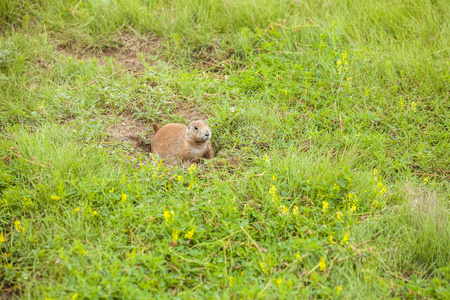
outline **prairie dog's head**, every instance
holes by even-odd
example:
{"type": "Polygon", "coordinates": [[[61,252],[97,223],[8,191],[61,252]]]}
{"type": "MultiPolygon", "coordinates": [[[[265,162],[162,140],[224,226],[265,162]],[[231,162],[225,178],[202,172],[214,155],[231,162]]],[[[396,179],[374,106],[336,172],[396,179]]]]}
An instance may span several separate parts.
{"type": "Polygon", "coordinates": [[[197,120],[190,123],[187,128],[186,133],[186,137],[196,142],[204,142],[208,141],[211,137],[212,131],[211,133],[211,129],[205,121],[201,120],[197,120]]]}

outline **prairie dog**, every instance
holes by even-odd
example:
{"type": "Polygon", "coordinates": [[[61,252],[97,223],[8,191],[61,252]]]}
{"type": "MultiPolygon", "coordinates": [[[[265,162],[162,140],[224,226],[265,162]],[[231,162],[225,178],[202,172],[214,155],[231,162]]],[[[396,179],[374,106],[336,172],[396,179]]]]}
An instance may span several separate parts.
{"type": "Polygon", "coordinates": [[[156,155],[161,159],[164,159],[165,164],[170,165],[185,163],[191,164],[199,162],[202,158],[209,159],[214,157],[212,146],[210,142],[211,134],[212,134],[211,129],[205,121],[201,120],[191,122],[188,126],[177,123],[166,124],[160,128],[157,124],[152,123],[152,126],[156,134],[153,139],[152,146],[152,153],[156,155]]]}

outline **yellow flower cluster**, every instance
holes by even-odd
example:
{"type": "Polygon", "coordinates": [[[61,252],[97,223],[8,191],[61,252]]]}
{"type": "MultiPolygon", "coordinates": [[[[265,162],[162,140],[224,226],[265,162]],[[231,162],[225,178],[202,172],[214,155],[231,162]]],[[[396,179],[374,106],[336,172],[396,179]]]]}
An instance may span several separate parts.
{"type": "Polygon", "coordinates": [[[415,111],[416,113],[416,104],[413,100],[413,102],[411,102],[411,107],[414,113],[415,111]]]}
{"type": "Polygon", "coordinates": [[[347,231],[344,236],[341,242],[341,246],[342,245],[348,244],[350,231],[347,231]]]}
{"type": "Polygon", "coordinates": [[[267,275],[268,275],[268,270],[264,263],[262,262],[261,261],[260,266],[263,272],[267,275]]]}
{"type": "Polygon", "coordinates": [[[282,278],[281,277],[277,279],[276,282],[277,286],[280,287],[282,282],[282,278]]]}
{"type": "Polygon", "coordinates": [[[377,169],[374,169],[373,173],[374,177],[374,179],[377,183],[377,184],[374,188],[374,192],[376,195],[375,199],[371,205],[374,208],[376,208],[381,205],[380,204],[378,200],[383,197],[384,194],[386,194],[387,190],[386,186],[379,180],[377,176],[378,172],[377,169]]]}
{"type": "Polygon", "coordinates": [[[53,196],[50,196],[51,199],[56,201],[60,199],[60,197],[52,195],[53,196]]]}
{"type": "Polygon", "coordinates": [[[197,165],[195,164],[193,164],[189,167],[188,172],[190,174],[192,174],[196,169],[197,165]]]}
{"type": "Polygon", "coordinates": [[[17,220],[14,222],[16,230],[21,233],[23,234],[25,233],[25,229],[22,226],[20,221],[18,220],[17,220]]]}
{"type": "Polygon", "coordinates": [[[285,215],[289,213],[289,209],[284,205],[282,203],[279,207],[280,215],[285,215]]]}
{"type": "Polygon", "coordinates": [[[121,197],[121,202],[124,203],[127,201],[127,196],[124,192],[121,197]]]}
{"type": "Polygon", "coordinates": [[[164,213],[164,217],[166,221],[167,224],[172,224],[174,222],[175,216],[174,212],[173,211],[165,210],[164,213]]]}
{"type": "Polygon", "coordinates": [[[272,201],[276,202],[278,199],[277,189],[276,189],[275,185],[272,185],[272,186],[269,191],[269,194],[271,194],[272,201]]]}
{"type": "Polygon", "coordinates": [[[329,205],[330,204],[326,201],[323,201],[323,207],[322,210],[324,214],[326,212],[329,205]]]}
{"type": "Polygon", "coordinates": [[[24,208],[30,205],[31,204],[31,200],[29,198],[25,197],[23,197],[24,202],[23,204],[23,208],[24,208]]]}
{"type": "Polygon", "coordinates": [[[323,257],[321,257],[319,263],[319,267],[320,271],[324,271],[326,268],[325,258],[323,257]]]}
{"type": "Polygon", "coordinates": [[[338,71],[339,75],[342,74],[344,67],[344,65],[348,65],[347,56],[347,52],[345,51],[342,56],[342,60],[338,60],[336,63],[338,68],[338,71]]]}
{"type": "Polygon", "coordinates": [[[4,236],[3,232],[0,232],[0,244],[1,244],[7,240],[5,239],[4,236]]]}
{"type": "Polygon", "coordinates": [[[350,206],[351,204],[351,208],[349,210],[350,213],[352,213],[356,211],[357,206],[358,202],[358,198],[357,198],[356,194],[350,193],[348,194],[349,202],[350,206]]]}
{"type": "Polygon", "coordinates": [[[334,239],[332,235],[329,235],[328,240],[331,245],[334,245],[335,243],[334,239]]]}
{"type": "Polygon", "coordinates": [[[84,256],[86,256],[87,253],[85,249],[81,248],[77,251],[84,256]]]}
{"type": "Polygon", "coordinates": [[[337,219],[341,221],[343,220],[343,213],[339,211],[336,213],[336,215],[337,219]]]}
{"type": "Polygon", "coordinates": [[[192,239],[193,236],[196,229],[196,227],[195,227],[186,234],[185,235],[184,237],[187,239],[190,239],[188,240],[192,239]]]}
{"type": "Polygon", "coordinates": [[[178,240],[178,238],[180,231],[176,229],[173,229],[172,234],[172,240],[175,244],[178,240]]]}
{"type": "Polygon", "coordinates": [[[379,190],[378,191],[376,198],[381,198],[387,191],[386,185],[385,187],[381,181],[379,181],[375,189],[375,191],[379,190]]]}

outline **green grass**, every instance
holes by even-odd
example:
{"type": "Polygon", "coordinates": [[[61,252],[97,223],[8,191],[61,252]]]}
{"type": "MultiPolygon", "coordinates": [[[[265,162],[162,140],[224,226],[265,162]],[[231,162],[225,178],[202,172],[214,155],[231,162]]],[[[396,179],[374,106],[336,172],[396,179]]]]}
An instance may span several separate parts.
{"type": "Polygon", "coordinates": [[[5,295],[20,298],[68,299],[213,298],[327,298],[331,299],[416,298],[448,299],[450,295],[450,153],[449,149],[450,105],[450,4],[446,1],[211,1],[65,1],[2,1],[0,7],[0,290],[5,295]],[[205,115],[212,129],[216,158],[191,169],[167,169],[142,150],[133,148],[129,142],[111,136],[110,126],[122,124],[142,142],[149,143],[150,123],[191,122],[193,115],[205,115]],[[119,66],[130,57],[145,67],[137,72],[127,72],[119,66]],[[152,43],[152,52],[139,46],[142,41],[152,43]],[[130,129],[134,121],[142,127],[137,134],[130,129]],[[117,59],[104,57],[109,50],[117,59]]]}

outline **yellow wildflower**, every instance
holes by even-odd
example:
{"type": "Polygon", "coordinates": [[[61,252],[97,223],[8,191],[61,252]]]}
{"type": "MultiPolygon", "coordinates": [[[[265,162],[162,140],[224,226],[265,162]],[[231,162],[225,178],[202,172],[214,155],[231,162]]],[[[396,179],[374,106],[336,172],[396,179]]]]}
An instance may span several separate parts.
{"type": "Polygon", "coordinates": [[[124,192],[121,197],[121,202],[125,203],[127,200],[127,196],[124,192]]]}
{"type": "Polygon", "coordinates": [[[177,179],[178,181],[182,181],[183,180],[182,176],[178,176],[177,179]]]}
{"type": "Polygon", "coordinates": [[[342,221],[343,213],[339,211],[338,211],[336,215],[337,219],[340,219],[338,220],[342,221]]]}
{"type": "Polygon", "coordinates": [[[322,209],[323,213],[325,213],[329,205],[329,204],[327,201],[323,201],[323,208],[322,209]]]}
{"type": "Polygon", "coordinates": [[[263,272],[267,275],[268,275],[268,270],[264,263],[262,262],[261,261],[260,266],[263,272]]]}
{"type": "Polygon", "coordinates": [[[126,178],[124,174],[123,173],[121,183],[125,183],[126,182],[126,178]]]}
{"type": "Polygon", "coordinates": [[[331,245],[335,244],[335,243],[334,239],[332,235],[329,235],[328,240],[331,245]]]}
{"type": "Polygon", "coordinates": [[[175,244],[178,240],[178,238],[180,231],[176,229],[173,229],[172,236],[172,240],[175,244]]]}
{"type": "Polygon", "coordinates": [[[78,297],[78,293],[75,293],[72,297],[71,296],[72,300],[76,300],[78,297]]]}
{"type": "Polygon", "coordinates": [[[270,158],[265,154],[263,159],[267,164],[268,165],[270,166],[270,158]]]}
{"type": "Polygon", "coordinates": [[[350,210],[351,214],[352,213],[356,211],[356,205],[353,204],[350,210]]]}
{"type": "Polygon", "coordinates": [[[341,242],[341,246],[342,245],[348,244],[349,239],[349,235],[350,233],[351,232],[347,231],[344,236],[341,242]]]}
{"type": "Polygon", "coordinates": [[[297,253],[296,252],[295,257],[297,260],[301,260],[302,259],[299,253],[297,253]]]}
{"type": "Polygon", "coordinates": [[[277,279],[276,282],[277,286],[280,287],[282,282],[282,278],[281,277],[277,279]]]}
{"type": "Polygon", "coordinates": [[[415,102],[411,102],[411,107],[414,113],[415,111],[416,113],[416,103],[415,102]]]}
{"type": "Polygon", "coordinates": [[[60,199],[60,197],[52,195],[53,196],[50,196],[51,199],[56,201],[60,199]]]}
{"type": "Polygon", "coordinates": [[[376,177],[378,173],[377,169],[375,168],[373,171],[373,175],[376,179],[376,177]]]}
{"type": "Polygon", "coordinates": [[[326,268],[325,258],[323,257],[320,258],[319,267],[320,271],[324,271],[326,268]]]}
{"type": "Polygon", "coordinates": [[[93,217],[97,216],[98,213],[95,211],[91,211],[91,217],[93,217]]]}
{"type": "Polygon", "coordinates": [[[277,176],[275,175],[272,176],[273,181],[276,181],[277,180],[277,176]]]}
{"type": "Polygon", "coordinates": [[[348,86],[350,87],[352,83],[352,79],[353,78],[349,77],[347,79],[348,86]]]}
{"type": "Polygon", "coordinates": [[[299,207],[296,205],[294,206],[292,211],[294,215],[299,215],[299,207]]]}
{"type": "Polygon", "coordinates": [[[84,256],[86,256],[87,253],[85,249],[82,248],[77,251],[84,256]]]}
{"type": "Polygon", "coordinates": [[[339,189],[340,189],[338,185],[334,184],[332,188],[332,190],[336,190],[339,191],[339,189]]]}
{"type": "Polygon", "coordinates": [[[379,206],[379,202],[376,200],[374,200],[371,205],[373,209],[374,207],[374,209],[377,208],[379,206]]]}
{"type": "Polygon", "coordinates": [[[192,180],[189,186],[188,185],[188,190],[191,190],[193,186],[194,182],[192,180]]]}
{"type": "Polygon", "coordinates": [[[354,203],[355,205],[358,201],[358,199],[356,195],[357,194],[351,193],[348,194],[349,201],[354,203]]]}
{"type": "Polygon", "coordinates": [[[234,287],[233,286],[233,280],[234,280],[233,276],[230,276],[229,278],[230,288],[234,287]]]}
{"type": "Polygon", "coordinates": [[[192,174],[196,169],[197,165],[195,164],[193,164],[189,167],[188,172],[190,174],[192,174]]]}
{"type": "Polygon", "coordinates": [[[342,62],[343,61],[339,60],[336,62],[338,69],[338,73],[341,74],[342,72],[343,67],[342,66],[342,62]]]}
{"type": "Polygon", "coordinates": [[[25,233],[25,229],[21,226],[21,222],[18,220],[17,219],[14,223],[15,225],[15,227],[17,231],[22,233],[23,234],[25,233]]]}
{"type": "Polygon", "coordinates": [[[188,240],[192,239],[194,233],[196,229],[196,227],[195,227],[186,234],[185,235],[184,237],[187,239],[190,239],[188,240]]]}
{"type": "Polygon", "coordinates": [[[4,236],[3,232],[0,232],[0,244],[1,244],[7,240],[5,239],[4,236]]]}
{"type": "Polygon", "coordinates": [[[423,180],[425,185],[428,183],[429,179],[429,177],[425,177],[427,178],[423,178],[425,179],[423,180]]]}
{"type": "Polygon", "coordinates": [[[115,188],[113,186],[112,189],[108,192],[113,193],[115,188]]]}
{"type": "Polygon", "coordinates": [[[272,185],[271,189],[269,191],[270,194],[274,195],[277,189],[276,189],[275,185],[272,185]]]}
{"type": "Polygon", "coordinates": [[[279,207],[279,210],[282,216],[283,215],[288,214],[289,210],[286,206],[281,204],[279,207]]]}
{"type": "Polygon", "coordinates": [[[173,211],[165,210],[164,213],[164,217],[167,223],[170,224],[174,222],[174,218],[175,216],[173,211]]]}
{"type": "Polygon", "coordinates": [[[82,207],[79,207],[74,209],[74,213],[76,213],[80,212],[81,208],[82,207]]]}
{"type": "Polygon", "coordinates": [[[343,286],[338,286],[337,285],[336,290],[337,295],[340,295],[343,288],[341,287],[343,286]]]}

